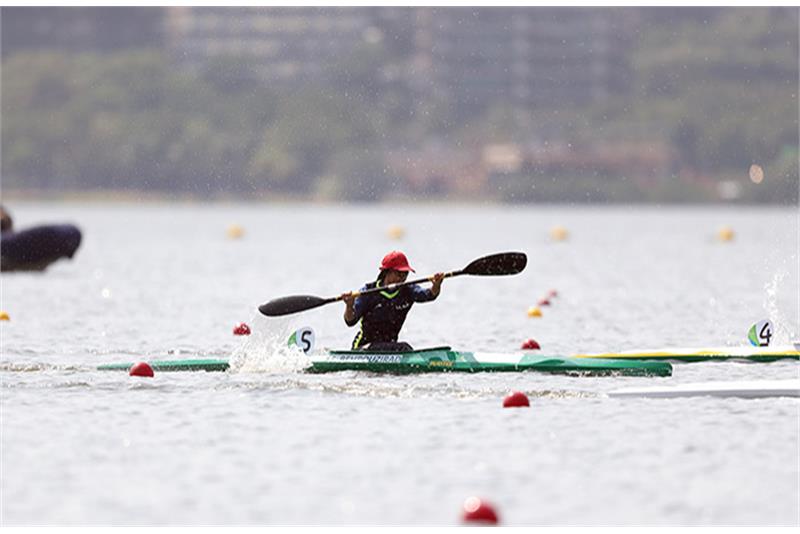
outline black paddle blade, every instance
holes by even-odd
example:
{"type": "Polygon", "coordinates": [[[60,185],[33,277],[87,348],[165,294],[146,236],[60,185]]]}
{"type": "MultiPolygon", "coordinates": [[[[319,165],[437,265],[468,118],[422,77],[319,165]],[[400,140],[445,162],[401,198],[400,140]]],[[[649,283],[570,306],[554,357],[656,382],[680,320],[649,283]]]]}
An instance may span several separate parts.
{"type": "Polygon", "coordinates": [[[261,313],[266,316],[282,316],[312,309],[324,305],[332,300],[308,295],[302,295],[300,296],[291,296],[275,299],[263,304],[258,308],[261,313]]]}
{"type": "Polygon", "coordinates": [[[464,274],[486,276],[511,275],[521,272],[526,266],[527,262],[527,258],[526,254],[518,252],[508,252],[488,256],[477,259],[470,263],[463,271],[464,274]]]}

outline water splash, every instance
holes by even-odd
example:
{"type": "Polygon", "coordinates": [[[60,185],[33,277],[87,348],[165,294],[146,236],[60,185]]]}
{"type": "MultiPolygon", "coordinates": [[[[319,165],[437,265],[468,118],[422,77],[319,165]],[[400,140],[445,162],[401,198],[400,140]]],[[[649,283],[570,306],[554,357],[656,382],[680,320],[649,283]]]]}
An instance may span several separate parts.
{"type": "Polygon", "coordinates": [[[287,341],[294,330],[294,321],[289,318],[267,318],[257,314],[251,321],[251,333],[233,353],[229,361],[231,373],[296,373],[304,370],[311,366],[311,359],[296,345],[288,346],[287,341]]]}
{"type": "Polygon", "coordinates": [[[778,302],[779,291],[786,276],[786,272],[780,271],[773,275],[772,279],[765,284],[764,289],[764,295],[763,308],[768,318],[772,321],[775,326],[774,336],[771,342],[772,345],[789,344],[792,337],[790,322],[781,311],[778,302]]]}

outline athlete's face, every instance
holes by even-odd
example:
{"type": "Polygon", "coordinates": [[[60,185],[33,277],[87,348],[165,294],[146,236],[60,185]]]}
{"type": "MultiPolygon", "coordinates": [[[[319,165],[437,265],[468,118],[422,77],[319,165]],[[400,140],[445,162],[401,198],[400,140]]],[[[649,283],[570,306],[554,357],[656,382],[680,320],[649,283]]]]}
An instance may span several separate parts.
{"type": "Polygon", "coordinates": [[[403,283],[408,277],[408,272],[391,270],[386,274],[384,281],[387,284],[403,283]]]}

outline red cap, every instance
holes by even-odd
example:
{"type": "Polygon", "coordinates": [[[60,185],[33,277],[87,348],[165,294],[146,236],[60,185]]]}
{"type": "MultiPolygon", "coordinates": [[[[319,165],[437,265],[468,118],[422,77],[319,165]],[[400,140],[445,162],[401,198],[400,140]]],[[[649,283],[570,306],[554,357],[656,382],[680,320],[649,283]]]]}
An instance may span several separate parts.
{"type": "Polygon", "coordinates": [[[392,251],[383,258],[380,268],[382,270],[390,269],[398,271],[409,272],[407,271],[415,272],[414,269],[410,266],[405,254],[399,251],[392,251]]]}

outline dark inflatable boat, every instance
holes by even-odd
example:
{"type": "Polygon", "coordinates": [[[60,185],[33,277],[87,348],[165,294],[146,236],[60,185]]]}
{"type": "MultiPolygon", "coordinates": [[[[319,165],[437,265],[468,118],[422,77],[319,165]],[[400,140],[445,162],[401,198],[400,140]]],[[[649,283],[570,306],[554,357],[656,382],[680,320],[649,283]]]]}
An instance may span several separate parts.
{"type": "Polygon", "coordinates": [[[43,270],[54,262],[62,258],[72,258],[80,245],[82,236],[80,231],[76,226],[69,224],[60,225],[43,225],[19,231],[7,230],[2,232],[0,240],[0,270],[4,272],[13,271],[30,271],[43,270]]]}

